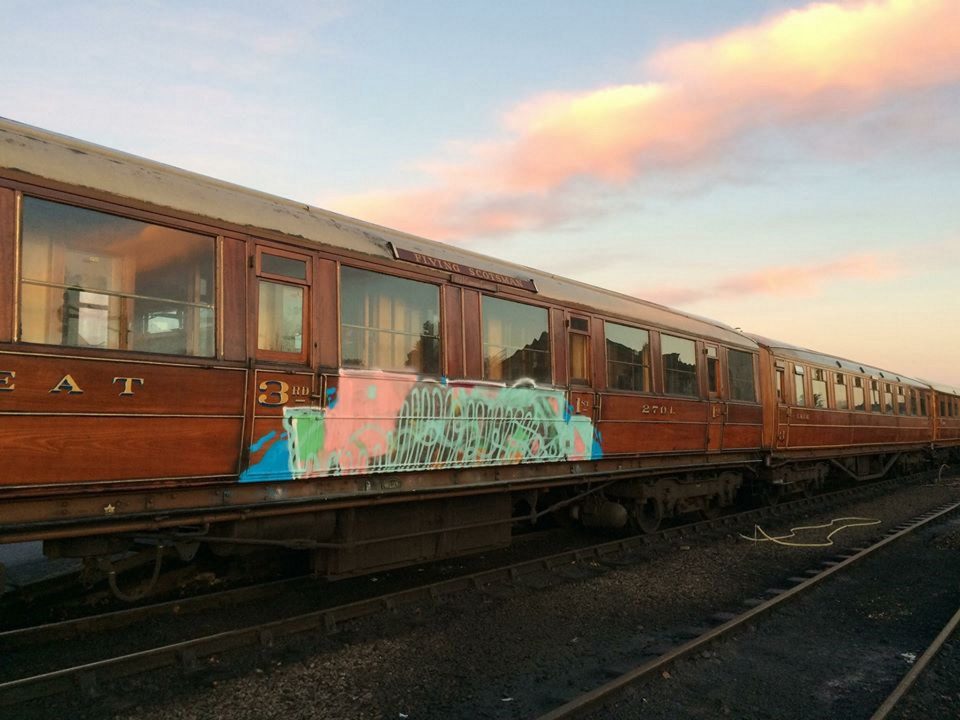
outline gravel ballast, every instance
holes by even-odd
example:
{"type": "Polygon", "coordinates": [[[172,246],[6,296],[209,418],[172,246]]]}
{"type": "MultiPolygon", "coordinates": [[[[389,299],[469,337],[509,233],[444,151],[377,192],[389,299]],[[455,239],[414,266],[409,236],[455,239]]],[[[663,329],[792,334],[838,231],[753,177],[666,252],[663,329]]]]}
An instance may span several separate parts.
{"type": "MultiPolygon", "coordinates": [[[[653,549],[630,565],[592,568],[598,576],[573,582],[551,574],[522,588],[489,594],[471,593],[443,605],[385,615],[350,624],[337,634],[314,641],[302,640],[272,651],[271,656],[245,655],[208,663],[205,671],[185,679],[173,668],[113,690],[101,700],[65,699],[22,707],[21,717],[54,717],[146,719],[231,718],[529,718],[584,690],[596,687],[646,654],[662,652],[704,624],[715,612],[740,610],[742,602],[836,554],[944,502],[960,500],[960,487],[948,484],[904,487],[897,492],[792,524],[814,524],[845,516],[876,518],[882,524],[840,531],[829,548],[790,547],[746,541],[732,532],[720,540],[692,540],[671,549],[653,549]]],[[[828,529],[802,535],[799,541],[823,540],[828,529]]],[[[771,521],[768,534],[782,534],[790,530],[771,521]]]]}

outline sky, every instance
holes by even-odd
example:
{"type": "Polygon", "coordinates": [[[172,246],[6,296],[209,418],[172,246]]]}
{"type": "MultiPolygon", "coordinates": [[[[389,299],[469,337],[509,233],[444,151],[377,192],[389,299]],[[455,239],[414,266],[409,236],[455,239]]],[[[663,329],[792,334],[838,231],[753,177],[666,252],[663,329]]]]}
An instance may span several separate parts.
{"type": "Polygon", "coordinates": [[[960,385],[960,0],[797,2],[786,0],[313,0],[309,2],[0,1],[5,40],[0,45],[0,116],[720,320],[734,327],[909,375],[960,385]]]}

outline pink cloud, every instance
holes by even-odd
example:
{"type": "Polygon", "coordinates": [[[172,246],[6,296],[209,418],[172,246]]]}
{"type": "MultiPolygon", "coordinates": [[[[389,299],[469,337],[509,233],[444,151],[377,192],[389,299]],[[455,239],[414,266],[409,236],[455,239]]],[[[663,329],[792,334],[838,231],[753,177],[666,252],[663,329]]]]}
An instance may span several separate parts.
{"type": "Polygon", "coordinates": [[[824,285],[840,280],[848,281],[853,279],[871,281],[887,280],[901,274],[902,264],[896,262],[894,258],[877,254],[858,254],[839,258],[828,262],[804,265],[772,266],[751,272],[729,276],[712,285],[687,288],[673,286],[656,288],[639,288],[635,294],[666,305],[687,305],[708,299],[739,297],[753,295],[798,296],[811,296],[817,294],[824,285]]]}
{"type": "Polygon", "coordinates": [[[646,64],[655,81],[599,88],[588,92],[547,94],[522,102],[503,117],[507,140],[466,145],[460,159],[420,163],[434,179],[433,184],[412,190],[380,192],[336,199],[328,204],[340,211],[412,232],[449,240],[541,226],[578,212],[563,189],[578,178],[609,186],[621,185],[643,174],[714,159],[729,142],[757,127],[835,118],[868,108],[900,93],[960,81],[960,4],[954,0],[878,0],[852,3],[816,3],[719,36],[666,49],[646,64]]]}

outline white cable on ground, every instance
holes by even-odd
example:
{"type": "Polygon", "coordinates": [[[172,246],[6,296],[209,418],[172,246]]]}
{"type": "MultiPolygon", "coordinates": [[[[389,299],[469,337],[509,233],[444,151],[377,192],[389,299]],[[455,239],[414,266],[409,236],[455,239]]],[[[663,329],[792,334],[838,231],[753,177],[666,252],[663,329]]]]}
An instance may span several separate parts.
{"type": "Polygon", "coordinates": [[[755,525],[753,538],[740,533],[740,537],[746,540],[756,542],[770,542],[780,545],[792,547],[828,547],[834,544],[832,539],[835,534],[846,528],[867,526],[880,524],[881,520],[868,518],[852,517],[835,518],[828,523],[819,525],[792,527],[789,534],[776,537],[770,536],[759,525],[755,525]],[[788,538],[795,537],[799,531],[821,529],[831,527],[837,523],[844,523],[830,532],[825,538],[825,542],[817,543],[807,543],[787,542],[788,538]]]}

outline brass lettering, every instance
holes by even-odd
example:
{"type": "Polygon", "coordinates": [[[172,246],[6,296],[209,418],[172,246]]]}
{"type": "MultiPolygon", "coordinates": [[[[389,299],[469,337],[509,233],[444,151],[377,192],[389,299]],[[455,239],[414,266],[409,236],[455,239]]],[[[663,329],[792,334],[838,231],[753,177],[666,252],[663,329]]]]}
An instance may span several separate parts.
{"type": "Polygon", "coordinates": [[[16,375],[16,371],[0,370],[0,391],[10,392],[14,390],[15,386],[12,381],[13,381],[16,375]]]}
{"type": "Polygon", "coordinates": [[[278,380],[267,380],[260,383],[258,390],[263,391],[258,397],[258,404],[265,406],[277,406],[286,404],[289,399],[289,385],[285,382],[278,380]],[[277,386],[278,389],[270,390],[271,385],[277,386]],[[275,396],[275,400],[271,399],[275,396]]]}
{"type": "Polygon", "coordinates": [[[144,378],[126,377],[115,377],[112,384],[116,384],[119,380],[124,382],[123,390],[118,396],[130,396],[134,395],[133,384],[136,383],[143,387],[144,383],[144,378]]]}
{"type": "Polygon", "coordinates": [[[51,393],[58,393],[64,390],[66,390],[68,394],[81,394],[84,392],[70,374],[66,374],[58,384],[49,391],[51,393]]]}

